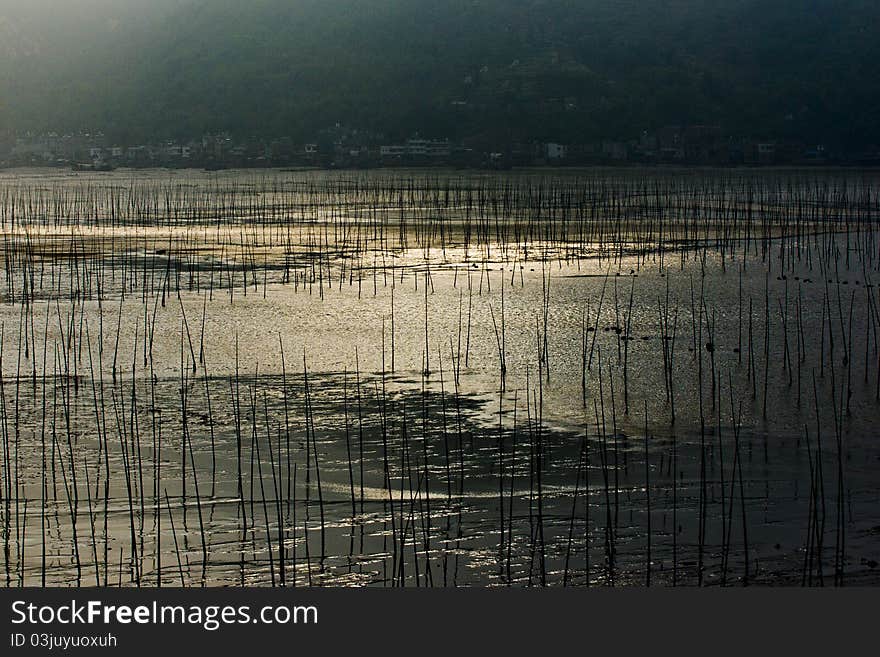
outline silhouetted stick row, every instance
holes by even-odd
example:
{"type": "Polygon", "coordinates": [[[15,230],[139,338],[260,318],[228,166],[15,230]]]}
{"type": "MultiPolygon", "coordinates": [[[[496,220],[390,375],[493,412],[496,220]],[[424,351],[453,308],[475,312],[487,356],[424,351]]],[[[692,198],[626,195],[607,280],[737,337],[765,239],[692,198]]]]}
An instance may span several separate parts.
{"type": "Polygon", "coordinates": [[[489,178],[358,176],[216,180],[198,187],[152,182],[114,188],[79,182],[45,188],[8,183],[0,189],[5,274],[0,335],[0,504],[6,585],[376,584],[390,586],[711,583],[768,581],[780,560],[759,538],[774,498],[769,471],[793,477],[801,543],[778,548],[793,583],[843,585],[855,563],[849,537],[857,532],[863,453],[854,438],[876,419],[880,397],[880,310],[876,292],[878,193],[876,182],[829,176],[726,173],[693,179],[677,175],[489,178]],[[337,345],[335,355],[304,334],[302,372],[288,371],[283,338],[240,368],[239,340],[256,340],[236,326],[235,353],[214,353],[230,303],[271,304],[290,286],[326,305],[380,297],[380,342],[360,342],[380,354],[365,371],[356,345],[337,345]],[[782,411],[798,418],[795,431],[780,432],[782,411]],[[580,389],[560,406],[571,377],[580,389]],[[311,359],[343,365],[312,369],[311,359]]]}

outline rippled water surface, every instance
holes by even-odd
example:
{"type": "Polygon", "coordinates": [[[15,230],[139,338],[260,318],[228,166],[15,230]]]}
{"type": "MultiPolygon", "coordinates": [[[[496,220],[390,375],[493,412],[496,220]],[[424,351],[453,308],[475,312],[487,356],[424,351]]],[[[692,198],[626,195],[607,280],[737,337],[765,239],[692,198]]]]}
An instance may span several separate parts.
{"type": "Polygon", "coordinates": [[[298,585],[453,586],[635,584],[876,584],[880,549],[877,422],[880,416],[877,178],[860,172],[588,172],[558,174],[290,173],[117,172],[89,177],[43,172],[6,172],[0,178],[5,264],[2,293],[2,464],[3,579],[7,585],[298,585]]]}

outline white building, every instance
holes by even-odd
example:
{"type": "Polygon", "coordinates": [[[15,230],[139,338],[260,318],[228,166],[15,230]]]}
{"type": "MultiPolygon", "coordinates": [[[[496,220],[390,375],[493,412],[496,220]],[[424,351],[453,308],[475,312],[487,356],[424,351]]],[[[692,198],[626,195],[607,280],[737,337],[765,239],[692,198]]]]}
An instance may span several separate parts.
{"type": "Polygon", "coordinates": [[[544,155],[549,160],[561,160],[566,158],[567,154],[567,146],[556,143],[546,143],[544,146],[544,155]]]}
{"type": "Polygon", "coordinates": [[[380,147],[380,155],[384,158],[400,158],[404,156],[418,158],[441,158],[448,157],[451,153],[451,146],[448,140],[432,140],[420,138],[412,138],[402,145],[386,145],[380,147]]]}
{"type": "Polygon", "coordinates": [[[407,154],[407,147],[402,145],[385,145],[380,147],[380,153],[381,157],[386,158],[402,157],[407,154]]]}

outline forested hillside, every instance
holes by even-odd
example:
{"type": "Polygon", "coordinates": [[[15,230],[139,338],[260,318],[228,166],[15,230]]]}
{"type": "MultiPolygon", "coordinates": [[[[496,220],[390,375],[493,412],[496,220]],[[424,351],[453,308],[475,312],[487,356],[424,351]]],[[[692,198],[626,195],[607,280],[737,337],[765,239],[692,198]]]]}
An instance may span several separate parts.
{"type": "Polygon", "coordinates": [[[419,132],[456,138],[554,139],[570,141],[630,137],[667,124],[711,123],[733,134],[800,138],[844,145],[880,143],[880,3],[863,0],[349,0],[170,0],[146,3],[118,0],[72,0],[63,14],[16,11],[21,2],[0,2],[0,118],[12,129],[59,130],[100,129],[123,138],[191,135],[218,129],[240,134],[306,136],[336,121],[398,137],[419,132]]]}

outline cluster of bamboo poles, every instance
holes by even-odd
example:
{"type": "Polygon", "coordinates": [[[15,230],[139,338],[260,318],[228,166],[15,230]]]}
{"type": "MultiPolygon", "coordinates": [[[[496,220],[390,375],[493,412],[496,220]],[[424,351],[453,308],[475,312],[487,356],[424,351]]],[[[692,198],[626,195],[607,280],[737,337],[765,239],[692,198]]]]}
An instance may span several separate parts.
{"type": "Polygon", "coordinates": [[[597,257],[615,261],[634,254],[659,258],[662,265],[676,256],[681,264],[709,249],[722,255],[757,252],[766,260],[772,247],[784,263],[835,248],[832,235],[846,234],[846,264],[855,250],[869,269],[876,262],[873,223],[880,205],[875,184],[869,179],[726,174],[693,178],[672,176],[504,179],[347,177],[307,180],[268,178],[255,181],[190,185],[154,182],[102,187],[95,181],[45,187],[8,182],[0,188],[0,219],[4,227],[4,269],[7,294],[12,303],[28,293],[99,296],[109,292],[164,297],[181,290],[224,289],[229,295],[266,292],[268,283],[280,281],[323,292],[346,283],[387,285],[393,254],[406,250],[443,261],[451,251],[469,261],[597,257]]]}
{"type": "MultiPolygon", "coordinates": [[[[0,404],[3,541],[6,584],[203,585],[225,581],[286,586],[348,580],[396,585],[452,585],[468,581],[464,570],[473,543],[492,555],[491,581],[508,584],[647,583],[662,577],[673,584],[754,580],[757,567],[749,535],[749,470],[755,427],[743,422],[744,404],[766,419],[778,398],[769,391],[782,380],[799,408],[813,404],[801,433],[809,467],[809,493],[800,578],[804,584],[825,583],[843,584],[847,563],[847,433],[859,400],[880,401],[880,300],[871,281],[878,263],[876,183],[843,179],[729,175],[701,178],[426,179],[373,177],[262,181],[201,187],[132,183],[128,187],[7,185],[0,193],[4,238],[4,318],[0,347],[0,404]],[[355,288],[391,291],[379,372],[343,371],[317,393],[305,351],[300,372],[290,373],[280,339],[281,378],[240,371],[238,350],[229,376],[210,375],[204,325],[218,294],[263,296],[278,284],[318,293],[355,288]],[[554,265],[579,268],[590,260],[604,272],[600,294],[583,300],[578,346],[581,434],[573,437],[550,430],[543,415],[560,356],[553,348],[554,265]],[[479,429],[469,417],[473,402],[460,387],[470,361],[474,295],[500,300],[489,308],[499,376],[497,430],[479,429]],[[524,268],[541,263],[541,303],[535,311],[531,359],[511,381],[510,296],[526,285],[524,268]],[[451,276],[459,298],[458,323],[448,345],[429,341],[429,303],[438,269],[460,264],[451,276]],[[411,394],[387,388],[398,369],[395,335],[424,323],[420,387],[411,394]],[[662,401],[649,407],[644,360],[633,373],[640,307],[649,307],[658,350],[653,374],[662,377],[662,401]],[[154,363],[157,317],[179,311],[179,362],[154,363]],[[719,309],[705,283],[714,258],[738,290],[735,303],[719,309]],[[402,317],[394,312],[394,290],[409,280],[424,298],[424,317],[402,317]],[[637,271],[655,264],[666,279],[664,289],[636,305],[637,271]],[[137,308],[133,343],[120,345],[123,314],[137,308]],[[491,530],[473,518],[475,499],[491,499],[491,530]],[[689,304],[669,292],[675,271],[689,279],[689,304]],[[636,507],[645,523],[634,539],[620,513],[636,507]],[[202,321],[185,313],[186,295],[202,299],[202,321]],[[690,407],[694,441],[679,440],[690,407]],[[759,276],[764,295],[744,289],[744,280],[759,276]],[[695,533],[681,539],[682,519],[695,523],[695,533]],[[859,272],[861,287],[848,287],[847,272],[859,272]],[[721,332],[726,338],[731,353],[720,355],[721,332]],[[643,479],[633,474],[640,453],[643,479]]],[[[775,446],[763,435],[764,463],[775,446]]]]}

